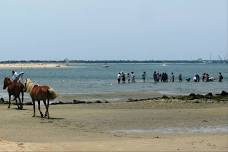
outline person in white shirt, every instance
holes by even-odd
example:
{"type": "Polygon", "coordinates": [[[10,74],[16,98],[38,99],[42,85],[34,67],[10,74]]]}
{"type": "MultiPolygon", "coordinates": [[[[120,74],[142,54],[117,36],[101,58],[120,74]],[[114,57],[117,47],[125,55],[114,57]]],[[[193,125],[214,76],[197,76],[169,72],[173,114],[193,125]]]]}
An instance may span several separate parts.
{"type": "Polygon", "coordinates": [[[21,79],[24,73],[24,72],[17,73],[16,71],[12,70],[12,80],[17,82],[17,81],[21,79]]]}
{"type": "Polygon", "coordinates": [[[135,77],[134,72],[131,72],[131,79],[132,83],[133,83],[137,82],[135,81],[135,77]]]}
{"type": "Polygon", "coordinates": [[[117,75],[118,85],[120,83],[121,77],[121,73],[118,73],[117,75]]]}

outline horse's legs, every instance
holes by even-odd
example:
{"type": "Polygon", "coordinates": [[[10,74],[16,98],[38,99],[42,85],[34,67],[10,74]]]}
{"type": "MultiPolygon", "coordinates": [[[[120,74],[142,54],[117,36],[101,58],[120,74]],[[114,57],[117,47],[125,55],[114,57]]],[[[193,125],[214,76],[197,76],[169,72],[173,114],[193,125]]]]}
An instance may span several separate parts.
{"type": "Polygon", "coordinates": [[[33,104],[33,108],[34,114],[33,112],[33,117],[35,117],[35,101],[36,100],[32,99],[33,104]]]}
{"type": "Polygon", "coordinates": [[[40,109],[40,100],[38,100],[38,109],[40,113],[41,117],[42,118],[43,118],[43,114],[40,109]]]}
{"type": "Polygon", "coordinates": [[[18,106],[21,111],[23,109],[23,106],[22,106],[21,99],[20,99],[20,96],[18,98],[19,99],[19,106],[18,106]],[[19,106],[20,106],[20,107],[19,106]]]}
{"type": "Polygon", "coordinates": [[[46,115],[49,120],[49,110],[48,112],[49,106],[49,99],[47,99],[47,104],[44,99],[44,103],[46,108],[45,116],[46,118],[46,115]]]}
{"type": "Polygon", "coordinates": [[[46,109],[47,107],[46,100],[43,100],[43,102],[45,106],[46,109]]]}
{"type": "Polygon", "coordinates": [[[21,111],[23,108],[23,104],[24,96],[24,92],[22,90],[22,96],[21,107],[21,111]]]}
{"type": "Polygon", "coordinates": [[[49,110],[48,112],[49,108],[49,97],[47,100],[47,117],[49,120],[49,110]]]}
{"type": "Polygon", "coordinates": [[[18,108],[19,110],[20,108],[17,101],[17,97],[15,97],[16,104],[18,108]]]}
{"type": "Polygon", "coordinates": [[[8,108],[10,108],[11,102],[11,95],[9,93],[9,103],[8,108]]]}
{"type": "Polygon", "coordinates": [[[43,102],[45,106],[46,111],[45,112],[45,118],[47,115],[47,105],[46,100],[43,100],[43,102]]]}

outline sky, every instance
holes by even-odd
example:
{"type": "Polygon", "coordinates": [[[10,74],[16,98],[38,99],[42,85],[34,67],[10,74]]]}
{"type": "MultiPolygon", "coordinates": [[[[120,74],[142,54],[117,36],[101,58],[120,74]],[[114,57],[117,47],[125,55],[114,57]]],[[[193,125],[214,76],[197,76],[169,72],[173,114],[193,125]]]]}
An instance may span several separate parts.
{"type": "Polygon", "coordinates": [[[65,58],[77,60],[193,60],[198,58],[209,59],[218,59],[218,54],[223,58],[228,56],[228,0],[0,0],[0,60],[62,60],[65,58]]]}

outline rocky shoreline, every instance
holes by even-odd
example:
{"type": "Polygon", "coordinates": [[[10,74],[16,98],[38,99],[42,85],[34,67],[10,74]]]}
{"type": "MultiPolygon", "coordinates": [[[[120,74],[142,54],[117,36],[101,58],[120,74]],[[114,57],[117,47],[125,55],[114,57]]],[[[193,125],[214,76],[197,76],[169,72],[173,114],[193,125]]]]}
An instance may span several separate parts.
{"type": "Polygon", "coordinates": [[[180,101],[195,103],[208,102],[208,103],[215,102],[219,103],[220,102],[228,102],[228,92],[224,91],[223,90],[220,94],[216,94],[214,95],[211,93],[205,94],[207,95],[196,94],[192,93],[188,95],[171,96],[162,95],[164,96],[160,97],[153,98],[137,99],[132,99],[130,98],[126,101],[129,102],[134,102],[150,100],[157,101],[168,101],[170,102],[179,100],[180,101]]]}

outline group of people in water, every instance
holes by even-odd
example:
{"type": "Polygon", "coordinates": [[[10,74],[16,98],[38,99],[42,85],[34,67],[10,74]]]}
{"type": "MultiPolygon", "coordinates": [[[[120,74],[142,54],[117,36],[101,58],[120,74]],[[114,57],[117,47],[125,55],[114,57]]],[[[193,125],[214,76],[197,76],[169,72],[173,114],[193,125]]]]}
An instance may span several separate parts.
{"type": "Polygon", "coordinates": [[[122,83],[126,83],[126,81],[129,83],[135,83],[136,81],[135,80],[135,76],[134,72],[128,73],[127,74],[123,72],[119,72],[117,75],[117,80],[119,85],[122,81],[122,83]]]}
{"type": "MultiPolygon", "coordinates": [[[[175,80],[175,76],[173,72],[171,72],[171,75],[169,75],[165,72],[160,73],[156,71],[154,71],[152,78],[154,82],[174,82],[175,80]]],[[[125,82],[131,83],[135,83],[136,81],[135,75],[134,72],[129,73],[119,72],[117,75],[117,80],[118,84],[123,83],[127,83],[125,82]]],[[[200,78],[202,81],[203,82],[207,82],[216,80],[214,77],[210,77],[208,73],[203,73],[201,78],[199,74],[195,74],[193,77],[189,77],[185,79],[188,83],[189,82],[192,80],[194,82],[200,82],[200,78]]],[[[146,82],[146,72],[143,72],[141,76],[141,79],[144,81],[142,82],[146,82]]],[[[218,80],[220,82],[222,82],[223,78],[223,77],[220,71],[219,73],[218,80]]],[[[184,81],[183,80],[182,74],[179,74],[178,77],[178,81],[180,82],[184,81]]]]}

